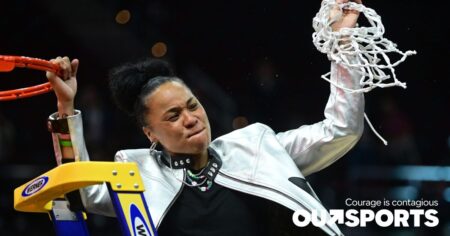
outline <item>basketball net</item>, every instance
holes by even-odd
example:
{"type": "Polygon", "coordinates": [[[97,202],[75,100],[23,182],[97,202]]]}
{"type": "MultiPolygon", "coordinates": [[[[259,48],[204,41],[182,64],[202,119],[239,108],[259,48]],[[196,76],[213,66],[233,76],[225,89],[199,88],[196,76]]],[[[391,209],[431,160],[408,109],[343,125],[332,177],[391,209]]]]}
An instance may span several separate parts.
{"type": "MultiPolygon", "coordinates": [[[[398,86],[406,89],[406,83],[398,80],[395,73],[395,67],[404,61],[409,56],[417,53],[411,50],[404,52],[397,49],[397,45],[391,41],[383,37],[385,31],[380,17],[373,9],[365,7],[364,5],[353,2],[349,2],[341,4],[337,4],[335,0],[323,0],[319,11],[313,19],[313,27],[315,31],[312,36],[315,47],[321,52],[327,54],[329,59],[350,70],[359,72],[360,77],[359,81],[360,85],[359,89],[346,88],[332,81],[330,77],[331,71],[321,76],[325,80],[337,87],[349,93],[357,93],[368,92],[376,88],[382,88],[398,86]],[[343,28],[338,31],[333,31],[331,25],[343,16],[343,9],[349,9],[356,10],[363,14],[367,19],[370,25],[369,27],[343,28]],[[341,11],[334,17],[330,18],[330,11],[337,8],[341,11]],[[396,61],[391,59],[388,55],[397,54],[401,57],[396,61]]],[[[366,114],[364,114],[365,119],[375,134],[387,145],[387,141],[374,129],[366,114]]]]}

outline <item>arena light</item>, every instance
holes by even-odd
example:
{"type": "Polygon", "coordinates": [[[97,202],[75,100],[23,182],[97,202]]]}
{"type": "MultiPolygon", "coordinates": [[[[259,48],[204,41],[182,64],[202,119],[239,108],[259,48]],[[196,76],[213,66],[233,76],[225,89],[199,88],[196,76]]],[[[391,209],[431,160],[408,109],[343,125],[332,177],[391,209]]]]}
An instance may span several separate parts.
{"type": "Polygon", "coordinates": [[[151,52],[154,57],[160,58],[165,56],[167,52],[167,45],[163,42],[158,42],[154,44],[151,49],[151,52]]]}
{"type": "Polygon", "coordinates": [[[124,9],[124,10],[119,11],[116,15],[115,20],[118,24],[124,24],[128,23],[131,17],[131,14],[129,10],[124,9]]]}

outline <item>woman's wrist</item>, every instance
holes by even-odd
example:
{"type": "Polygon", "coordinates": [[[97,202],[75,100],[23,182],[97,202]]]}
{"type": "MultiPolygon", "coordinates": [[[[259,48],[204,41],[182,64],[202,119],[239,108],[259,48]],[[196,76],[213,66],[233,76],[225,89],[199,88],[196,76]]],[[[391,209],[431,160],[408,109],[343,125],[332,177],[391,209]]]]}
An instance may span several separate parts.
{"type": "Polygon", "coordinates": [[[66,103],[62,103],[58,101],[57,108],[58,106],[58,110],[59,118],[63,118],[65,117],[74,115],[74,105],[73,101],[71,102],[66,103]]]}

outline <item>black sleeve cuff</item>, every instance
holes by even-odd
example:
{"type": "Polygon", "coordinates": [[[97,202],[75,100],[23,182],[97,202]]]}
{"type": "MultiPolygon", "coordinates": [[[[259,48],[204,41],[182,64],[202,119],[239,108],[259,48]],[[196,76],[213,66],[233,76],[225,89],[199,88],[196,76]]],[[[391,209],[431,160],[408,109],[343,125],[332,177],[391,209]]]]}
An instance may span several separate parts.
{"type": "Polygon", "coordinates": [[[47,121],[47,125],[49,132],[54,133],[69,134],[69,129],[68,122],[66,118],[61,118],[63,119],[48,119],[47,121]]]}

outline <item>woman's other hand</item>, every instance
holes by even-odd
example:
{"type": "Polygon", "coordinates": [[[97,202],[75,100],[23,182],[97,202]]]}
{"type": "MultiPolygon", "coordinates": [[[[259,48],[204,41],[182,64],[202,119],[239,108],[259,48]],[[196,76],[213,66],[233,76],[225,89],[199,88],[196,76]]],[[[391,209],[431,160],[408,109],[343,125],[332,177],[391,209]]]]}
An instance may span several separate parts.
{"type": "Polygon", "coordinates": [[[57,105],[58,109],[59,117],[63,117],[75,114],[74,113],[74,101],[77,90],[77,83],[76,76],[79,64],[79,60],[74,58],[71,62],[68,57],[58,57],[49,61],[60,66],[60,73],[61,77],[51,72],[47,72],[46,75],[54,90],[57,98],[57,105]]]}
{"type": "MultiPolygon", "coordinates": [[[[342,28],[352,28],[356,25],[360,12],[356,10],[348,9],[343,9],[342,12],[342,16],[334,22],[331,26],[333,31],[338,31],[342,28]]],[[[331,11],[330,14],[330,18],[332,19],[337,16],[340,12],[340,8],[336,5],[331,11]]],[[[349,2],[349,0],[336,0],[336,4],[340,4],[349,2]]],[[[353,2],[360,4],[362,4],[362,0],[354,0],[353,2]]]]}

